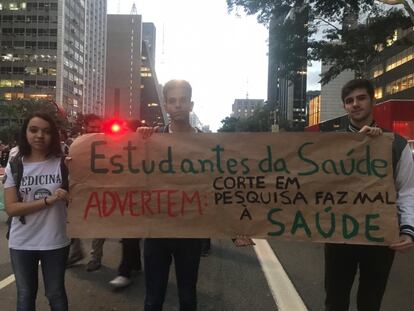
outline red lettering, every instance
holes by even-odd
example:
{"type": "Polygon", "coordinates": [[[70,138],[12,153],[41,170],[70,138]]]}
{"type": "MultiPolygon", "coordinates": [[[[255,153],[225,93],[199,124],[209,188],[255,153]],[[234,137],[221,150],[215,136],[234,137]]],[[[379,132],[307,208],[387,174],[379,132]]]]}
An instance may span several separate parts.
{"type": "MultiPolygon", "coordinates": [[[[138,213],[134,213],[134,207],[138,202],[134,200],[134,195],[135,195],[139,192],[137,191],[130,191],[132,192],[128,192],[129,201],[129,205],[128,205],[131,217],[132,216],[140,216],[140,214],[138,213]]],[[[141,198],[142,200],[142,197],[141,198]]]]}
{"type": "Polygon", "coordinates": [[[151,192],[147,191],[142,191],[141,194],[141,206],[143,216],[145,213],[145,209],[147,209],[150,215],[154,214],[149,205],[149,204],[151,201],[151,192]]]}
{"type": "Polygon", "coordinates": [[[170,217],[174,217],[178,216],[174,214],[173,211],[173,206],[176,205],[176,202],[173,201],[173,199],[172,195],[178,192],[177,190],[168,190],[167,195],[167,204],[168,214],[170,217]]]}
{"type": "Polygon", "coordinates": [[[114,194],[115,196],[116,205],[119,204],[119,207],[121,215],[124,216],[124,213],[127,201],[130,196],[130,192],[128,192],[124,195],[124,199],[122,203],[119,193],[115,192],[117,193],[114,194]]]}
{"type": "Polygon", "coordinates": [[[89,210],[92,208],[98,208],[98,211],[99,217],[102,217],[101,207],[100,205],[99,198],[97,192],[92,192],[89,197],[87,205],[85,209],[84,216],[85,221],[88,217],[89,210]]]}
{"type": "Polygon", "coordinates": [[[103,196],[103,204],[102,208],[103,212],[103,216],[106,217],[110,216],[114,211],[116,207],[116,200],[115,196],[112,192],[106,191],[104,191],[103,196]],[[108,206],[108,203],[110,203],[110,206],[108,206]]]}
{"type": "Polygon", "coordinates": [[[183,191],[182,194],[181,211],[181,215],[184,216],[184,207],[186,203],[193,204],[195,200],[197,205],[199,215],[203,215],[202,206],[200,196],[198,191],[195,191],[191,197],[188,196],[186,192],[183,191]]]}
{"type": "Polygon", "coordinates": [[[157,204],[158,214],[161,214],[161,195],[163,192],[167,192],[169,190],[153,190],[152,193],[156,193],[157,195],[157,202],[156,200],[157,204]]]}

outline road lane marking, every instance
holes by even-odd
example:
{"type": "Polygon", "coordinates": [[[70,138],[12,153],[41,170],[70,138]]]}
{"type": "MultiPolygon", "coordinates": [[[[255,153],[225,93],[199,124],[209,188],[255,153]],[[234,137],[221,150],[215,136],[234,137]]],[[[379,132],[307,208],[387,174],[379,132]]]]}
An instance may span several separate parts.
{"type": "Polygon", "coordinates": [[[0,290],[4,288],[9,285],[15,281],[15,277],[13,273],[12,275],[11,275],[4,279],[5,280],[0,281],[0,290]]]}
{"type": "Polygon", "coordinates": [[[254,239],[255,244],[254,248],[266,278],[273,297],[274,298],[279,311],[308,311],[303,301],[297,292],[294,286],[283,268],[274,252],[267,241],[264,239],[254,239]]]}

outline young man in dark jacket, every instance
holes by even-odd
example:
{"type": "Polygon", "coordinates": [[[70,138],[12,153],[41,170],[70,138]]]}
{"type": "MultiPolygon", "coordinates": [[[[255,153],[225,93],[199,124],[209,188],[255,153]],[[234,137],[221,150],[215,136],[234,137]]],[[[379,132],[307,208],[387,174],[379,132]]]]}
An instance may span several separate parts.
{"type": "MultiPolygon", "coordinates": [[[[358,311],[379,311],[381,303],[394,257],[395,251],[404,251],[413,247],[414,233],[414,166],[411,151],[406,140],[397,134],[392,146],[393,152],[393,162],[395,185],[398,195],[397,204],[400,223],[400,239],[390,246],[357,245],[339,244],[325,244],[325,286],[326,294],[325,311],[346,311],[349,307],[350,293],[356,272],[359,266],[359,284],[357,298],[358,311]]],[[[349,118],[348,132],[370,132],[376,125],[373,117],[374,95],[374,88],[370,81],[362,79],[348,81],[342,89],[342,101],[349,118]]]]}

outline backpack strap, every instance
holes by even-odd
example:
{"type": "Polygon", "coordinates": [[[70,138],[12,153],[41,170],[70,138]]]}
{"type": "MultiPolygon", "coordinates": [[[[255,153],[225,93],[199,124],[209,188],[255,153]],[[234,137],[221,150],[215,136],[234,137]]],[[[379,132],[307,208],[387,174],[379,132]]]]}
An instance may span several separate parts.
{"type": "MultiPolygon", "coordinates": [[[[16,186],[16,194],[18,199],[18,203],[23,201],[20,191],[21,180],[23,175],[23,167],[22,156],[18,155],[13,157],[12,157],[9,162],[12,176],[15,182],[16,186]]],[[[26,224],[25,217],[26,216],[20,216],[19,219],[22,224],[26,224]]],[[[7,222],[10,223],[9,228],[10,231],[11,221],[11,217],[10,216],[7,222]]],[[[6,237],[8,237],[8,234],[6,234],[6,237]]]]}
{"type": "Polygon", "coordinates": [[[68,169],[64,161],[65,161],[65,156],[62,156],[60,160],[60,166],[62,181],[62,188],[66,190],[67,192],[69,189],[69,182],[68,178],[69,174],[68,169]]]}
{"type": "Polygon", "coordinates": [[[18,155],[19,156],[12,157],[9,162],[12,176],[14,180],[17,193],[17,197],[19,202],[22,202],[23,199],[20,193],[19,188],[20,190],[21,181],[23,174],[23,166],[22,157],[18,155]]]}

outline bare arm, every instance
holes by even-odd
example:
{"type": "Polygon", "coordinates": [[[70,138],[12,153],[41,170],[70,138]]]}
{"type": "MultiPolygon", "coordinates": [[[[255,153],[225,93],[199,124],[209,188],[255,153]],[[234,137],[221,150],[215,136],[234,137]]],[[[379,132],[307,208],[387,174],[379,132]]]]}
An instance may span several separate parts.
{"type": "Polygon", "coordinates": [[[7,214],[12,217],[17,216],[22,216],[36,212],[48,207],[53,204],[57,201],[62,200],[67,200],[68,195],[67,191],[61,188],[57,189],[53,195],[46,198],[41,199],[28,202],[18,202],[16,192],[16,187],[12,187],[4,190],[5,205],[7,214]]]}

